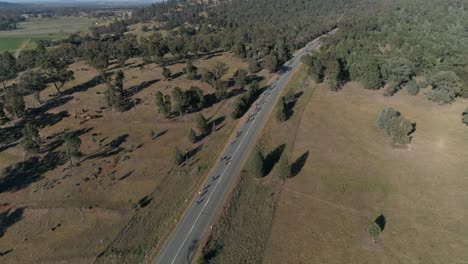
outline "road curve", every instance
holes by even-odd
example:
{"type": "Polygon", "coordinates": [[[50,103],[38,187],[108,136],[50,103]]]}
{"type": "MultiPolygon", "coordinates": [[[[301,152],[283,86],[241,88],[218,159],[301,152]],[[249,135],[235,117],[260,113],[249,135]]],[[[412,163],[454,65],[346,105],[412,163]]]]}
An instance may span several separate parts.
{"type": "MultiPolygon", "coordinates": [[[[269,87],[259,97],[256,103],[252,105],[245,122],[241,127],[236,137],[226,149],[222,156],[228,159],[218,161],[212,173],[206,182],[195,202],[188,208],[176,227],[170,238],[166,242],[153,263],[158,264],[185,264],[190,263],[204,235],[208,233],[210,229],[210,223],[217,211],[221,207],[228,190],[234,182],[242,167],[244,158],[248,155],[250,150],[249,146],[255,143],[256,134],[259,132],[273,108],[278,96],[293,72],[299,66],[301,57],[317,47],[319,38],[311,42],[303,48],[294,53],[292,59],[285,63],[279,73],[277,78],[272,81],[269,87]]],[[[329,34],[333,34],[336,30],[329,32],[329,34]]]]}

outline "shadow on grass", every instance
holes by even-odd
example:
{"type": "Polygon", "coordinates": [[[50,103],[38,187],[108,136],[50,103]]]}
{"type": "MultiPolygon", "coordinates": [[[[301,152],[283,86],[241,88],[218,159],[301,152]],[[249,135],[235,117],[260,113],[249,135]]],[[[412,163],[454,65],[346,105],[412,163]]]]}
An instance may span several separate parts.
{"type": "MultiPolygon", "coordinates": [[[[19,208],[15,209],[10,209],[1,213],[0,214],[0,239],[4,235],[8,228],[17,222],[21,220],[23,215],[24,209],[22,208],[19,208]]],[[[5,255],[9,253],[9,252],[5,253],[2,253],[2,255],[5,255]]]]}
{"type": "Polygon", "coordinates": [[[203,144],[200,145],[188,151],[185,156],[185,160],[188,160],[193,157],[200,151],[202,150],[203,146],[203,144]]]}
{"type": "Polygon", "coordinates": [[[307,151],[299,157],[296,161],[291,164],[291,177],[293,177],[297,176],[300,171],[301,171],[307,160],[309,155],[309,151],[307,151]]]}
{"type": "Polygon", "coordinates": [[[281,144],[268,154],[265,158],[265,167],[264,176],[268,175],[270,173],[274,166],[279,160],[286,146],[285,144],[281,144]]]}
{"type": "Polygon", "coordinates": [[[43,174],[58,167],[66,162],[62,153],[53,151],[46,154],[42,159],[38,157],[32,157],[27,160],[8,167],[4,170],[3,174],[3,178],[0,179],[0,193],[7,191],[11,192],[20,190],[28,186],[32,183],[36,182],[42,179],[43,174]]]}
{"type": "Polygon", "coordinates": [[[286,105],[287,111],[286,116],[288,121],[293,115],[294,113],[294,108],[298,100],[303,94],[303,92],[301,91],[295,94],[293,99],[288,101],[286,105]]]}
{"type": "Polygon", "coordinates": [[[12,126],[0,129],[0,141],[2,145],[0,148],[0,152],[1,152],[11,147],[15,147],[22,136],[22,130],[26,122],[31,122],[40,129],[42,129],[48,126],[52,126],[61,121],[65,117],[69,115],[67,111],[62,111],[58,113],[46,113],[35,115],[29,116],[18,122],[12,126]]]}
{"type": "MultiPolygon", "coordinates": [[[[79,92],[83,92],[88,90],[98,85],[103,83],[103,80],[101,76],[99,74],[88,81],[73,87],[62,92],[62,95],[70,95],[79,92]]],[[[108,77],[112,74],[109,73],[106,73],[106,77],[108,77]]]]}
{"type": "Polygon", "coordinates": [[[127,140],[128,136],[128,134],[124,134],[116,138],[109,143],[105,145],[96,153],[85,158],[83,161],[90,159],[103,158],[109,157],[117,154],[124,150],[124,148],[120,146],[127,140]]]}

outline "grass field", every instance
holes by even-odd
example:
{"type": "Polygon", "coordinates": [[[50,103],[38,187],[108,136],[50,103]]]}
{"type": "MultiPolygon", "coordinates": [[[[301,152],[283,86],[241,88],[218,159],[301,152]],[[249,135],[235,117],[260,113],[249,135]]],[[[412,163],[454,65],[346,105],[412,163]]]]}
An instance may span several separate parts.
{"type": "MultiPolygon", "coordinates": [[[[0,153],[0,202],[0,218],[9,224],[0,228],[0,252],[10,252],[1,257],[3,263],[93,263],[99,254],[98,263],[140,263],[148,260],[153,247],[159,247],[174,225],[194,192],[198,189],[207,171],[214,162],[238,122],[228,117],[236,96],[206,108],[201,111],[210,121],[217,120],[212,133],[193,144],[186,138],[190,128],[195,128],[195,112],[168,120],[158,113],[155,103],[155,94],[157,90],[169,95],[175,85],[187,90],[192,85],[198,86],[206,93],[214,93],[213,89],[199,80],[189,80],[180,73],[185,64],[180,63],[167,66],[175,75],[173,80],[165,81],[158,65],[150,64],[140,68],[141,59],[132,59],[124,70],[125,76],[124,88],[130,93],[129,101],[139,103],[131,109],[122,113],[99,108],[106,105],[104,98],[105,85],[95,81],[99,73],[80,61],[72,65],[76,79],[67,83],[61,98],[49,97],[56,92],[51,86],[40,94],[47,112],[39,117],[44,126],[39,130],[43,142],[39,161],[32,157],[24,157],[22,149],[11,140],[8,147],[4,141],[0,153]],[[70,129],[81,134],[83,156],[78,167],[71,168],[60,156],[64,150],[58,136],[65,129],[70,129]],[[181,166],[174,166],[172,158],[174,146],[191,153],[188,160],[181,166]],[[84,110],[87,114],[99,116],[82,123],[83,119],[73,117],[84,110]],[[152,139],[151,130],[157,137],[152,139]]],[[[194,65],[200,68],[207,67],[217,61],[223,61],[229,66],[228,79],[239,68],[247,67],[245,62],[229,54],[219,54],[211,57],[193,61],[194,65]]],[[[15,137],[15,123],[0,128],[0,135],[6,138],[15,137]]],[[[29,108],[38,106],[31,96],[26,96],[26,103],[29,108]]],[[[119,69],[113,65],[111,72],[119,69]]]]}
{"type": "Polygon", "coordinates": [[[0,31],[0,52],[7,51],[13,51],[21,47],[24,48],[33,48],[38,40],[55,40],[67,37],[70,34],[79,31],[87,31],[90,26],[100,21],[93,19],[82,17],[61,17],[57,18],[33,18],[19,24],[19,29],[10,31],[0,31]]]}
{"type": "Polygon", "coordinates": [[[459,101],[451,105],[440,106],[424,100],[424,91],[416,98],[401,92],[393,97],[383,97],[380,91],[365,90],[355,83],[351,83],[338,93],[328,91],[325,87],[318,88],[307,106],[299,127],[293,153],[298,156],[305,151],[310,151],[309,159],[298,176],[287,181],[282,190],[281,196],[263,263],[465,263],[468,259],[468,212],[466,208],[468,181],[466,172],[468,141],[468,128],[460,122],[460,114],[467,103],[459,101]],[[401,111],[403,115],[416,123],[416,131],[413,141],[407,148],[395,147],[385,133],[376,126],[377,115],[385,106],[391,106],[401,111]],[[367,232],[368,225],[382,213],[386,219],[385,228],[375,244],[367,232]]]}

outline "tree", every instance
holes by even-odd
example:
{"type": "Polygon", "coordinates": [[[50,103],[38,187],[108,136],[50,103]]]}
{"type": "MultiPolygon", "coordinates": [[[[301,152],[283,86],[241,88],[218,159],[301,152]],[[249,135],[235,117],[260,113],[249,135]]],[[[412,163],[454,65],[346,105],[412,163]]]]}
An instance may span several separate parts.
{"type": "Polygon", "coordinates": [[[90,65],[94,68],[100,72],[101,77],[103,81],[107,83],[106,71],[109,65],[109,58],[108,49],[104,43],[99,41],[89,41],[84,43],[83,53],[85,58],[89,65],[90,65]]]}
{"type": "Polygon", "coordinates": [[[198,109],[202,109],[205,105],[206,102],[205,99],[203,92],[199,87],[195,86],[191,86],[187,92],[186,90],[186,92],[189,102],[190,107],[198,109]]]}
{"type": "Polygon", "coordinates": [[[278,59],[276,55],[274,54],[270,54],[264,58],[264,60],[263,64],[265,69],[269,70],[270,73],[276,72],[277,68],[278,70],[279,64],[278,59]]]}
{"type": "Polygon", "coordinates": [[[349,70],[350,78],[355,81],[361,82],[366,89],[376,90],[381,88],[383,84],[382,76],[380,70],[380,66],[377,60],[372,58],[365,58],[365,59],[357,61],[353,63],[349,66],[349,70]]]}
{"type": "Polygon", "coordinates": [[[169,95],[165,96],[161,93],[163,92],[158,91],[156,94],[156,104],[158,108],[158,111],[164,115],[165,117],[169,117],[171,113],[171,99],[169,95]]]}
{"type": "Polygon", "coordinates": [[[247,107],[245,103],[245,102],[242,97],[239,97],[234,104],[234,107],[232,113],[231,112],[231,117],[234,119],[236,119],[240,117],[244,114],[245,110],[247,107]]]}
{"type": "Polygon", "coordinates": [[[108,85],[108,89],[106,93],[107,105],[119,111],[124,111],[126,107],[124,96],[123,83],[124,78],[124,74],[123,71],[119,70],[116,74],[116,76],[113,84],[108,85]]]}
{"type": "Polygon", "coordinates": [[[309,54],[302,56],[301,61],[309,67],[307,67],[309,75],[317,82],[321,82],[323,80],[324,76],[325,66],[322,59],[321,58],[318,54],[314,53],[311,54],[309,54]]]}
{"type": "Polygon", "coordinates": [[[212,67],[211,73],[212,72],[215,78],[215,80],[219,81],[228,71],[229,69],[225,63],[218,61],[216,61],[212,67]]]}
{"type": "Polygon", "coordinates": [[[48,79],[47,82],[52,82],[54,86],[59,94],[61,93],[61,89],[64,85],[67,82],[74,79],[74,72],[68,69],[68,65],[73,62],[73,58],[71,54],[67,47],[62,45],[46,54],[41,67],[43,68],[44,72],[48,79]]]}
{"type": "Polygon", "coordinates": [[[387,107],[380,113],[378,119],[377,123],[379,128],[385,129],[386,134],[391,136],[394,143],[402,144],[406,144],[410,143],[412,138],[411,133],[414,132],[414,126],[412,122],[404,118],[401,113],[390,107],[387,107]]]}
{"type": "Polygon", "coordinates": [[[403,83],[407,82],[411,79],[414,74],[413,65],[408,59],[399,57],[393,57],[387,60],[386,60],[382,67],[382,73],[383,79],[387,82],[391,82],[389,81],[395,82],[399,87],[403,83]]]}
{"type": "Polygon", "coordinates": [[[178,165],[182,164],[184,162],[185,158],[183,154],[178,147],[174,147],[173,154],[173,159],[175,164],[178,165]]]}
{"type": "Polygon", "coordinates": [[[17,74],[17,71],[16,60],[12,54],[8,52],[3,52],[5,53],[0,54],[0,83],[1,81],[4,89],[6,88],[6,81],[15,78],[17,74]]]}
{"type": "Polygon", "coordinates": [[[175,110],[179,112],[179,115],[181,115],[185,113],[188,107],[189,102],[189,98],[188,98],[186,93],[179,87],[175,87],[172,91],[172,97],[174,100],[175,105],[175,110]]]}
{"type": "Polygon", "coordinates": [[[419,92],[419,87],[417,82],[415,82],[417,81],[413,79],[407,83],[405,87],[408,94],[413,95],[413,96],[418,94],[419,92]]]}
{"type": "Polygon", "coordinates": [[[8,120],[8,117],[7,119],[6,114],[4,110],[4,105],[1,101],[0,103],[0,126],[5,124],[8,120]]]}
{"type": "Polygon", "coordinates": [[[327,64],[326,69],[326,75],[328,79],[331,91],[338,91],[340,88],[341,82],[343,79],[343,75],[340,63],[337,59],[331,58],[327,64]]]}
{"type": "Polygon", "coordinates": [[[172,74],[171,72],[167,67],[163,66],[162,69],[162,74],[166,80],[169,80],[171,78],[172,74]]]}
{"type": "Polygon", "coordinates": [[[233,78],[234,78],[235,85],[239,87],[244,87],[246,83],[247,77],[248,72],[244,69],[238,69],[234,74],[233,78]]]}
{"type": "Polygon", "coordinates": [[[196,143],[197,139],[197,137],[195,131],[192,129],[191,128],[188,134],[188,138],[191,143],[196,143]]]}
{"type": "Polygon", "coordinates": [[[433,76],[430,80],[430,84],[432,85],[432,90],[427,94],[428,99],[442,104],[448,103],[454,101],[455,97],[458,96],[462,88],[462,84],[460,79],[455,72],[451,71],[440,71],[433,76]]]}
{"type": "Polygon", "coordinates": [[[251,74],[252,73],[256,73],[260,71],[261,69],[260,65],[257,60],[252,58],[253,59],[249,59],[248,64],[249,62],[248,69],[251,74]]]}
{"type": "Polygon", "coordinates": [[[72,159],[74,158],[78,158],[82,156],[82,154],[79,149],[81,145],[81,140],[76,133],[68,132],[70,131],[65,131],[62,135],[62,140],[64,141],[66,149],[66,156],[69,160],[71,166],[73,166],[73,162],[72,159]]]}
{"type": "Polygon", "coordinates": [[[279,122],[283,122],[287,120],[287,106],[286,101],[284,96],[282,96],[280,100],[276,109],[276,118],[279,122]]]}
{"type": "Polygon", "coordinates": [[[367,230],[368,230],[369,235],[373,238],[375,244],[376,241],[376,238],[380,235],[382,230],[381,229],[379,225],[374,221],[369,225],[367,230]]]}
{"type": "Polygon", "coordinates": [[[466,108],[464,112],[462,114],[462,122],[466,125],[468,125],[468,108],[466,108]]]}
{"type": "Polygon", "coordinates": [[[20,76],[19,85],[20,87],[32,93],[34,97],[40,105],[42,103],[40,99],[40,92],[46,88],[47,87],[47,83],[46,78],[41,72],[33,70],[29,70],[25,72],[20,76]]]}
{"type": "Polygon", "coordinates": [[[265,162],[264,157],[259,147],[260,146],[255,146],[248,163],[248,170],[249,174],[255,177],[259,178],[264,176],[265,168],[265,162]]]}
{"type": "Polygon", "coordinates": [[[23,117],[25,114],[25,104],[23,96],[19,94],[19,93],[15,87],[6,89],[5,95],[4,97],[5,109],[12,115],[13,115],[18,118],[23,117]]]}
{"type": "Polygon", "coordinates": [[[197,114],[196,118],[195,122],[196,120],[197,127],[200,132],[200,133],[204,134],[208,132],[209,127],[207,119],[200,113],[198,114],[197,114]]]}
{"type": "Polygon", "coordinates": [[[191,60],[188,60],[186,66],[183,70],[189,80],[195,80],[197,77],[197,68],[194,66],[193,65],[191,60]]]}
{"type": "Polygon", "coordinates": [[[277,165],[277,172],[280,179],[285,180],[290,177],[291,177],[291,168],[289,164],[289,160],[287,155],[284,153],[283,153],[280,158],[277,165]]]}
{"type": "Polygon", "coordinates": [[[38,129],[33,125],[29,122],[27,122],[24,127],[23,126],[22,133],[23,137],[20,144],[28,154],[29,153],[35,154],[39,152],[41,139],[40,138],[38,129]]]}

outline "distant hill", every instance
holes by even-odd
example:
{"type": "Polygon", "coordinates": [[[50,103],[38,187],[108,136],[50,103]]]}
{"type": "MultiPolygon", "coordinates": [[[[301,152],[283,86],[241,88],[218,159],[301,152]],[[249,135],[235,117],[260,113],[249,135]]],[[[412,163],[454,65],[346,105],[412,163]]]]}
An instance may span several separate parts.
{"type": "Polygon", "coordinates": [[[20,4],[5,2],[1,2],[0,0],[0,8],[4,8],[15,7],[20,6],[20,4]]]}

